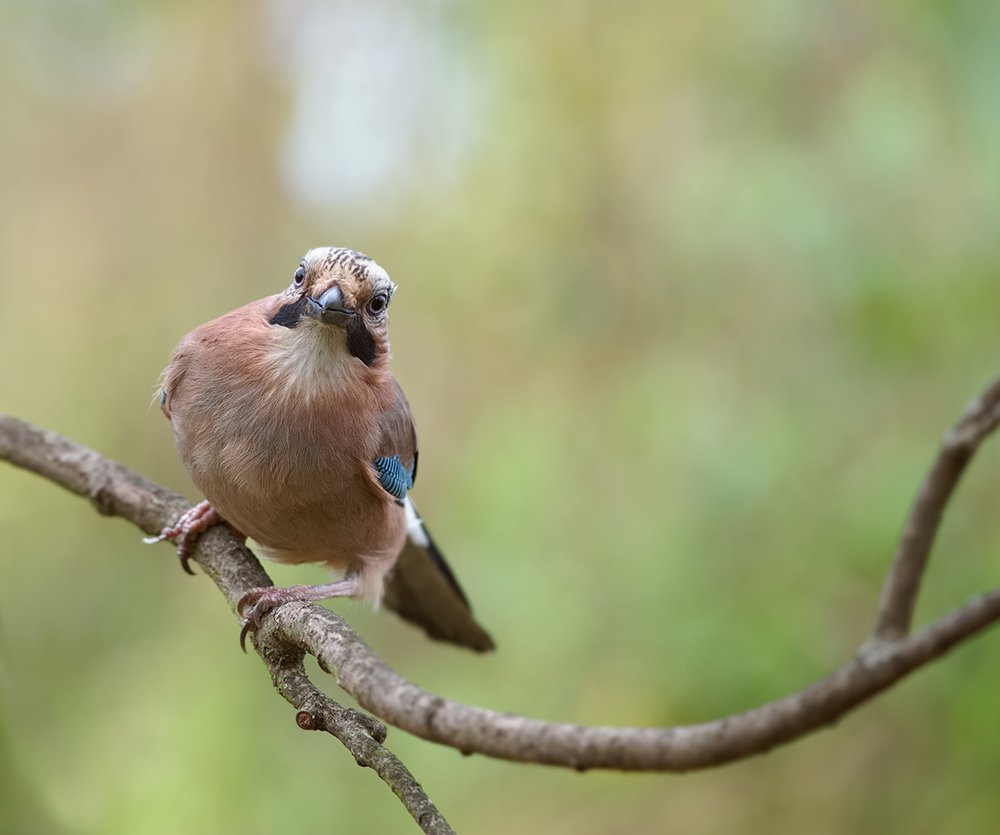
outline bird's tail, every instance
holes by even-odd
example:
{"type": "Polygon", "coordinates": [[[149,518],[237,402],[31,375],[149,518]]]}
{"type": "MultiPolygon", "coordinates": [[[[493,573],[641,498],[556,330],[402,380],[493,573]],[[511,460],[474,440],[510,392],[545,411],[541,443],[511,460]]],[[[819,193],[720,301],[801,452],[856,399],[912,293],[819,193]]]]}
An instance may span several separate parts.
{"type": "Polygon", "coordinates": [[[383,603],[403,618],[420,627],[432,638],[449,642],[481,652],[492,651],[495,646],[490,636],[478,623],[473,616],[466,596],[448,565],[428,533],[411,500],[405,498],[408,534],[403,550],[386,585],[383,603]]]}

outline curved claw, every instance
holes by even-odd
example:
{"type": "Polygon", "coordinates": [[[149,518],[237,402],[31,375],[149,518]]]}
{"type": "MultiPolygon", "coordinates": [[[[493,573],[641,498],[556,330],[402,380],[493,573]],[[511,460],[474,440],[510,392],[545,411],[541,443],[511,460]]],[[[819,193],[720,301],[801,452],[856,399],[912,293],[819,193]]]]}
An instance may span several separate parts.
{"type": "MultiPolygon", "coordinates": [[[[196,572],[190,567],[190,556],[187,554],[186,541],[182,538],[177,547],[177,553],[182,569],[191,576],[195,576],[196,572]]],[[[146,537],[142,540],[144,544],[156,544],[174,538],[170,535],[174,529],[172,528],[165,528],[159,535],[146,537]]],[[[179,539],[182,535],[178,533],[176,535],[179,539]]]]}
{"type": "Polygon", "coordinates": [[[245,644],[247,635],[254,628],[249,618],[244,620],[241,630],[239,638],[241,650],[246,654],[247,650],[245,644]]]}
{"type": "Polygon", "coordinates": [[[189,563],[190,559],[189,550],[192,542],[209,527],[222,521],[221,517],[208,501],[203,501],[182,514],[175,524],[164,528],[159,535],[144,538],[143,543],[152,544],[168,540],[177,541],[177,553],[182,569],[191,576],[195,574],[189,563]]]}
{"type": "Polygon", "coordinates": [[[246,638],[249,633],[255,631],[259,626],[262,619],[279,601],[269,601],[265,599],[269,592],[277,591],[272,587],[253,588],[241,597],[236,606],[237,614],[243,617],[245,608],[250,607],[249,611],[244,618],[240,634],[240,647],[246,654],[246,638]]]}
{"type": "Polygon", "coordinates": [[[245,609],[249,606],[258,602],[268,590],[269,587],[254,588],[244,594],[237,603],[236,608],[237,614],[242,617],[245,609]]]}
{"type": "Polygon", "coordinates": [[[270,612],[283,604],[295,601],[313,601],[337,597],[348,597],[354,594],[357,588],[357,579],[352,576],[343,580],[327,584],[311,586],[293,586],[285,588],[272,586],[260,587],[251,589],[240,598],[236,605],[237,614],[242,617],[247,609],[240,635],[241,648],[246,652],[245,644],[246,636],[259,627],[264,617],[270,612]]]}

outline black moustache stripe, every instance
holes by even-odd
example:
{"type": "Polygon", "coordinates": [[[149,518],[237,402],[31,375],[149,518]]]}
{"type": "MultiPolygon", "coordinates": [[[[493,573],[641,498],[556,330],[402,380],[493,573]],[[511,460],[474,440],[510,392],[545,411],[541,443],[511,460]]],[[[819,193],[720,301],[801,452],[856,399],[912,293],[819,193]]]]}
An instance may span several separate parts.
{"type": "Polygon", "coordinates": [[[285,304],[268,320],[269,324],[276,325],[288,328],[295,328],[301,320],[308,300],[303,296],[297,301],[285,304]]]}
{"type": "Polygon", "coordinates": [[[357,314],[350,319],[347,328],[347,347],[351,354],[362,361],[365,365],[370,367],[373,363],[377,354],[376,342],[368,330],[361,316],[357,314]]]}

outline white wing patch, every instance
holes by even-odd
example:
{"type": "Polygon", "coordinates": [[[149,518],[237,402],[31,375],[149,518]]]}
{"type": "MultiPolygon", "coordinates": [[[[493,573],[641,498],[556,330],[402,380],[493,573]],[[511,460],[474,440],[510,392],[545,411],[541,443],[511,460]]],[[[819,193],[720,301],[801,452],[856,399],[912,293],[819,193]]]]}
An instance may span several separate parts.
{"type": "Polygon", "coordinates": [[[411,499],[407,496],[404,500],[404,504],[408,537],[417,545],[422,548],[427,548],[430,544],[429,538],[424,528],[421,520],[411,499]]]}

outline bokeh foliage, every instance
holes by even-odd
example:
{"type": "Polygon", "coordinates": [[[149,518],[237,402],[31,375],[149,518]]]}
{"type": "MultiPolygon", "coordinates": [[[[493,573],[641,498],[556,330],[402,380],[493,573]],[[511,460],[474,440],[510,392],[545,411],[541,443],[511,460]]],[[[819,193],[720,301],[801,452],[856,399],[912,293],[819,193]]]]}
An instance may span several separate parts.
{"type": "MultiPolygon", "coordinates": [[[[195,497],[152,399],[157,374],[182,334],[205,319],[284,286],[304,249],[329,242],[372,254],[401,285],[393,309],[394,366],[417,414],[424,456],[415,497],[501,649],[485,659],[431,644],[387,615],[337,605],[396,669],[434,691],[494,708],[577,722],[658,724],[704,720],[787,693],[838,665],[867,633],[894,538],[938,437],[972,393],[999,369],[1000,246],[1000,6],[977,2],[578,3],[147,3],[5,0],[0,14],[0,409],[63,432],[195,497]]],[[[208,582],[181,574],[166,547],[142,549],[135,529],[109,521],[42,481],[0,466],[0,831],[98,833],[408,831],[403,809],[332,741],[298,731],[256,660],[237,651],[237,624],[208,582]]],[[[393,731],[388,739],[461,832],[995,832],[1000,744],[998,639],[987,635],[827,732],[741,766],[688,776],[579,774],[466,758],[393,731]]],[[[1000,453],[988,447],[951,509],[919,608],[924,620],[1000,580],[1000,453]]],[[[274,568],[277,582],[320,581],[323,570],[274,568]]]]}

